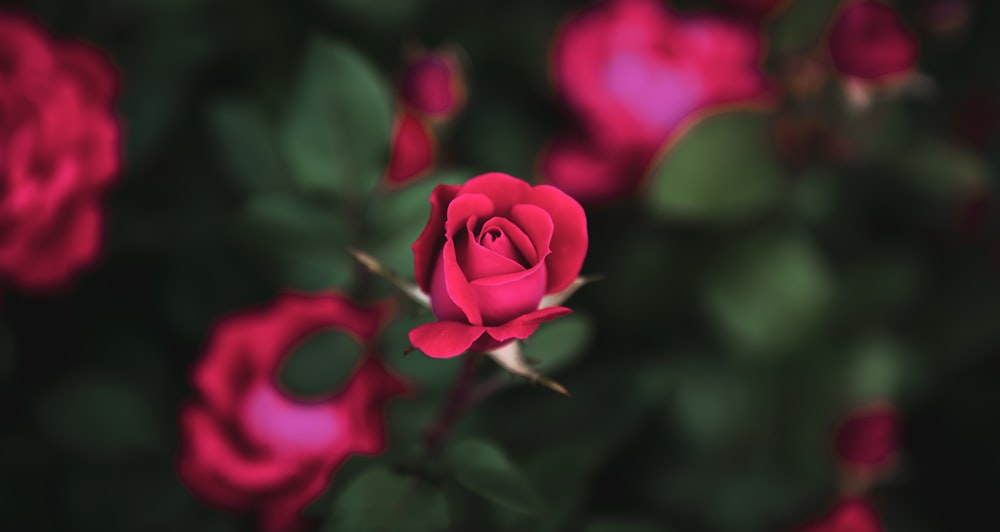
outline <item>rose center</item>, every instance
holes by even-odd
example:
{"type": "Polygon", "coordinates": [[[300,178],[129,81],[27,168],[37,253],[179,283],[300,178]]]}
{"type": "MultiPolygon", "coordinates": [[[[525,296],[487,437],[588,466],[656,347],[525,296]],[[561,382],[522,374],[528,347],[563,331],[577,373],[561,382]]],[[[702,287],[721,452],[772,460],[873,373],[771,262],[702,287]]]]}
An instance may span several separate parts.
{"type": "Polygon", "coordinates": [[[495,253],[518,263],[526,268],[530,267],[526,259],[504,232],[501,228],[492,227],[486,230],[481,233],[478,239],[478,243],[485,248],[495,253]]]}

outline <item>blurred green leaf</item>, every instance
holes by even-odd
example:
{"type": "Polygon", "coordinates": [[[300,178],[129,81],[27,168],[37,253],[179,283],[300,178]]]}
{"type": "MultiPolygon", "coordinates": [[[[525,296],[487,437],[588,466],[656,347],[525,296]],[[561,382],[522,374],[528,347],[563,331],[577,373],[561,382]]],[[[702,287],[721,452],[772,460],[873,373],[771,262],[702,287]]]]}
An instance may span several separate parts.
{"type": "Polygon", "coordinates": [[[287,181],[278,151],[274,131],[261,112],[246,102],[236,101],[222,101],[210,108],[208,115],[208,127],[219,157],[226,171],[244,191],[254,193],[264,193],[280,190],[287,181]]]}
{"type": "Polygon", "coordinates": [[[458,482],[470,490],[499,505],[524,513],[538,515],[544,511],[543,503],[535,490],[527,481],[522,473],[500,448],[489,442],[481,440],[464,440],[452,446],[447,452],[446,460],[458,482]]]}
{"type": "Polygon", "coordinates": [[[535,334],[523,342],[523,352],[525,357],[532,365],[532,369],[543,374],[547,374],[569,367],[584,352],[590,341],[594,324],[590,318],[584,314],[578,312],[542,325],[535,334]]]}
{"type": "Polygon", "coordinates": [[[343,43],[320,37],[312,37],[298,82],[282,131],[282,143],[295,179],[304,190],[328,192],[338,196],[359,197],[371,192],[380,182],[388,160],[392,114],[391,97],[386,85],[372,65],[354,49],[343,43]]]}
{"type": "Polygon", "coordinates": [[[776,203],[784,193],[784,175],[770,144],[769,115],[757,112],[735,112],[708,116],[697,123],[672,146],[654,170],[646,197],[654,214],[662,217],[698,221],[729,221],[755,214],[776,203]]]}
{"type": "Polygon", "coordinates": [[[294,196],[271,195],[254,197],[246,204],[240,222],[250,239],[267,246],[294,251],[306,248],[328,250],[344,255],[345,263],[349,257],[345,251],[348,244],[347,225],[344,215],[335,206],[319,206],[294,196]]]}
{"type": "Polygon", "coordinates": [[[591,522],[584,530],[584,532],[664,532],[665,529],[652,524],[631,519],[601,519],[591,522]]]}
{"type": "Polygon", "coordinates": [[[703,295],[704,304],[718,327],[738,353],[756,354],[771,351],[779,351],[811,333],[826,315],[833,293],[832,282],[823,258],[805,236],[790,232],[760,234],[740,242],[714,261],[704,278],[703,295]]]}
{"type": "Polygon", "coordinates": [[[801,53],[810,51],[819,46],[823,46],[822,40],[826,37],[828,26],[840,0],[811,0],[806,2],[798,1],[786,2],[787,6],[771,21],[768,33],[769,38],[770,50],[773,55],[784,55],[790,53],[801,53]]]}
{"type": "Polygon", "coordinates": [[[353,480],[336,499],[329,519],[321,530],[329,532],[356,531],[361,532],[442,532],[448,529],[448,512],[446,499],[440,490],[415,478],[401,476],[382,468],[375,468],[367,471],[353,480]]]}
{"type": "Polygon", "coordinates": [[[681,432],[699,452],[711,453],[728,446],[739,445],[751,430],[764,421],[755,418],[760,405],[755,403],[754,389],[739,374],[701,363],[677,367],[678,376],[674,409],[677,424],[681,432]]]}
{"type": "Polygon", "coordinates": [[[312,398],[323,396],[342,388],[347,381],[363,355],[364,347],[351,336],[341,331],[329,330],[319,332],[306,338],[285,360],[280,371],[280,382],[291,392],[301,397],[312,398]]]}
{"type": "Polygon", "coordinates": [[[987,187],[990,181],[991,172],[985,161],[975,153],[959,145],[940,140],[925,139],[901,153],[897,154],[895,164],[910,177],[910,182],[930,194],[936,196],[947,196],[987,187]]]}
{"type": "Polygon", "coordinates": [[[479,99],[485,103],[468,109],[460,122],[460,129],[456,134],[458,141],[476,168],[491,171],[503,172],[524,179],[529,179],[534,173],[535,160],[539,149],[546,141],[544,124],[537,115],[530,112],[515,101],[511,101],[508,96],[492,93],[480,95],[479,99]]]}
{"type": "Polygon", "coordinates": [[[897,398],[906,385],[915,364],[914,354],[892,339],[882,336],[874,336],[866,339],[855,347],[849,359],[850,363],[847,376],[846,395],[857,404],[876,400],[897,398]]]}
{"type": "Polygon", "coordinates": [[[37,400],[34,410],[36,422],[45,435],[56,444],[68,450],[95,457],[119,459],[123,457],[162,451],[167,438],[162,428],[156,422],[160,418],[144,396],[130,384],[110,375],[81,374],[53,385],[37,400]]]}

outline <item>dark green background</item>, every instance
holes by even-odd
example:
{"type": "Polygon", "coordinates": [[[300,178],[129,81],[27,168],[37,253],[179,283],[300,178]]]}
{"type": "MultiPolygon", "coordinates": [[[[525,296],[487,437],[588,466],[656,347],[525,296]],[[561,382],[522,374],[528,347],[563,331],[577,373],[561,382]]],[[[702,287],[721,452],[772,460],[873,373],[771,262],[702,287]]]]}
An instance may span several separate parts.
{"type": "MultiPolygon", "coordinates": [[[[904,418],[899,467],[870,493],[890,531],[976,530],[995,519],[995,495],[1000,492],[1000,385],[1000,219],[988,208],[976,228],[968,228],[970,197],[988,206],[995,201],[996,136],[969,143],[956,113],[973,94],[985,94],[972,113],[982,126],[996,128],[998,4],[982,1],[965,30],[945,38],[927,31],[916,2],[895,2],[922,42],[920,69],[937,83],[933,95],[882,101],[866,115],[846,114],[831,91],[815,115],[855,140],[848,161],[789,164],[771,146],[771,116],[737,113],[715,117],[692,131],[637,198],[588,211],[592,245],[583,273],[605,276],[569,301],[576,314],[544,326],[525,348],[545,372],[571,389],[572,399],[516,380],[461,421],[443,461],[418,464],[431,479],[403,530],[432,530],[444,520],[458,531],[783,531],[821,513],[837,498],[838,475],[829,439],[835,423],[848,408],[876,398],[895,402],[904,418]]],[[[362,274],[343,249],[349,244],[365,249],[407,277],[413,274],[409,246],[425,221],[429,188],[493,170],[533,180],[535,158],[547,139],[570,123],[547,78],[547,52],[556,26],[582,2],[522,0],[315,0],[311,1],[53,0],[13,3],[63,37],[83,38],[106,50],[121,68],[125,169],[107,200],[107,240],[100,264],[81,274],[66,292],[44,296],[5,292],[0,313],[0,530],[225,531],[249,529],[251,520],[211,509],[185,490],[174,475],[177,404],[193,395],[186,378],[218,315],[268,303],[281,289],[341,289],[366,299],[394,293],[388,283],[362,274]],[[426,181],[387,195],[374,188],[386,162],[393,86],[407,47],[449,45],[463,49],[470,100],[442,137],[441,165],[426,181]],[[333,150],[309,150],[316,138],[331,143],[333,150]]],[[[327,494],[309,509],[334,531],[384,516],[401,481],[384,469],[414,464],[421,430],[432,421],[458,363],[403,355],[408,329],[428,318],[406,306],[384,337],[386,359],[420,386],[422,393],[391,408],[389,453],[380,458],[353,458],[335,477],[327,494]]],[[[772,72],[786,55],[816,47],[832,3],[800,0],[766,26],[772,72]]],[[[289,383],[310,390],[334,389],[344,377],[319,355],[303,355],[304,373],[329,375],[328,381],[289,383]]]]}

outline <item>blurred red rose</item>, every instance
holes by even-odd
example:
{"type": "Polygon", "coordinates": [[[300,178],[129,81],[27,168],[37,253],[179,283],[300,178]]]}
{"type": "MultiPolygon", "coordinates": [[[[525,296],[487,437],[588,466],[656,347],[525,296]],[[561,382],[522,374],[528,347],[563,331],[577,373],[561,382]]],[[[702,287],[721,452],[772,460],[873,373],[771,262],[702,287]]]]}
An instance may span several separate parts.
{"type": "Polygon", "coordinates": [[[557,306],[539,309],[543,296],[563,291],[577,278],[588,248],[586,216],[581,206],[566,194],[551,186],[532,186],[507,174],[491,173],[476,177],[462,185],[440,185],[432,191],[430,219],[413,247],[416,282],[430,297],[431,307],[438,321],[423,325],[410,332],[410,343],[431,357],[452,357],[469,350],[486,351],[497,348],[514,339],[523,339],[534,333],[540,323],[570,313],[569,309],[557,306]]]}
{"type": "Polygon", "coordinates": [[[800,532],[881,532],[883,528],[875,509],[866,501],[859,499],[847,499],[838,503],[829,513],[813,523],[801,529],[800,532]]]}
{"type": "Polygon", "coordinates": [[[408,62],[400,78],[400,91],[403,102],[414,111],[434,120],[442,120],[450,118],[461,108],[465,100],[465,86],[459,61],[454,55],[446,52],[420,53],[408,62]]]}
{"type": "Polygon", "coordinates": [[[903,79],[915,69],[919,44],[892,7],[876,0],[855,0],[847,3],[834,20],[828,38],[828,48],[833,68],[849,78],[871,83],[894,82],[903,79]]]}
{"type": "Polygon", "coordinates": [[[658,151],[683,124],[698,113],[723,104],[765,100],[768,86],[758,67],[763,52],[758,33],[752,26],[706,14],[678,16],[657,0],[606,0],[588,8],[569,19],[556,39],[553,58],[556,89],[575,115],[582,130],[569,136],[587,135],[589,142],[554,142],[542,157],[542,169],[545,179],[583,202],[607,201],[632,191],[645,173],[634,168],[646,169],[658,151]],[[565,160],[596,159],[603,159],[590,171],[587,179],[579,180],[565,160]]]}
{"type": "Polygon", "coordinates": [[[835,449],[839,460],[847,467],[861,471],[875,472],[889,465],[898,448],[900,428],[900,420],[896,409],[889,404],[879,403],[860,408],[850,412],[844,421],[837,428],[835,436],[835,449]]]}
{"type": "Polygon", "coordinates": [[[436,145],[434,136],[429,127],[413,114],[405,110],[401,110],[397,115],[393,129],[391,151],[388,169],[385,178],[390,185],[399,185],[419,178],[433,167],[436,156],[436,145]]]}
{"type": "Polygon", "coordinates": [[[0,276],[27,290],[51,288],[67,282],[72,274],[95,259],[100,244],[101,222],[100,204],[102,195],[118,172],[120,165],[120,125],[113,111],[117,88],[117,77],[114,69],[100,53],[85,44],[54,41],[36,24],[22,17],[0,13],[0,276]]]}
{"type": "Polygon", "coordinates": [[[184,406],[180,415],[182,447],[178,463],[179,475],[189,488],[211,503],[233,511],[252,511],[258,514],[262,531],[298,531],[306,525],[298,513],[324,490],[335,470],[352,454],[374,455],[385,447],[383,408],[387,399],[406,393],[407,385],[368,355],[356,367],[346,386],[327,399],[305,401],[292,397],[277,385],[279,367],[297,344],[314,333],[331,328],[346,332],[365,345],[374,337],[388,310],[379,307],[361,308],[339,295],[283,295],[269,308],[237,314],[222,320],[214,330],[205,355],[192,374],[199,399],[184,406]]]}

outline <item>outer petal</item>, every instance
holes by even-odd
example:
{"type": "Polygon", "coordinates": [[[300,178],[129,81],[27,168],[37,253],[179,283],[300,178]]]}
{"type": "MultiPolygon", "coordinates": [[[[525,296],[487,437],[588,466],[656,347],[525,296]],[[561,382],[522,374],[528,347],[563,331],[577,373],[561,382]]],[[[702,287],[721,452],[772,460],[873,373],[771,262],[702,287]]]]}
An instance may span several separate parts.
{"type": "Polygon", "coordinates": [[[438,185],[432,192],[430,200],[431,208],[428,221],[423,231],[413,245],[415,279],[419,287],[426,293],[430,293],[431,278],[437,257],[445,240],[445,221],[448,206],[462,187],[458,185],[438,185]]]}
{"type": "Polygon", "coordinates": [[[467,181],[462,187],[462,195],[469,194],[481,194],[489,198],[494,203],[494,214],[501,216],[508,216],[511,208],[515,205],[528,202],[533,187],[527,182],[503,173],[495,172],[481,175],[467,181]]]}
{"type": "Polygon", "coordinates": [[[540,324],[571,313],[571,309],[564,307],[548,307],[521,316],[501,326],[493,327],[488,328],[487,333],[497,341],[504,342],[514,339],[524,339],[529,337],[536,331],[540,324]]]}
{"type": "Polygon", "coordinates": [[[429,356],[435,358],[450,358],[464,353],[487,329],[486,327],[470,325],[451,321],[439,321],[422,325],[410,331],[409,338],[412,345],[429,356]]]}
{"type": "Polygon", "coordinates": [[[531,202],[545,210],[551,217],[554,229],[550,246],[551,254],[547,257],[546,262],[548,276],[546,292],[550,294],[561,291],[574,281],[580,272],[589,244],[586,215],[579,203],[557,188],[546,185],[541,185],[534,188],[531,195],[531,202]]]}

